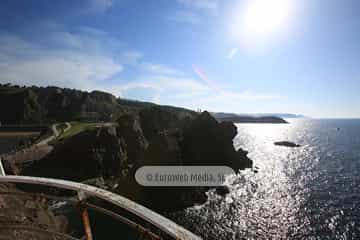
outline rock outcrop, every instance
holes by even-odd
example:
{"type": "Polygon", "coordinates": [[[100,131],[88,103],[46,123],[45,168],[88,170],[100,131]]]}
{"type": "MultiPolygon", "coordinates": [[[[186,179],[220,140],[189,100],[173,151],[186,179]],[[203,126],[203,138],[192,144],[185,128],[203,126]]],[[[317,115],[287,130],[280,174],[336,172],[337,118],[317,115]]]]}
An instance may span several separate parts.
{"type": "Polygon", "coordinates": [[[252,161],[246,157],[247,152],[240,149],[239,151],[235,151],[232,140],[237,133],[236,127],[230,122],[218,123],[208,112],[204,112],[190,123],[189,127],[185,128],[183,135],[182,145],[183,163],[186,165],[225,165],[233,168],[235,172],[241,169],[251,167],[252,161]]]}
{"type": "Polygon", "coordinates": [[[117,122],[118,124],[117,131],[117,135],[121,140],[124,144],[124,148],[126,149],[128,159],[130,159],[132,163],[136,163],[140,162],[143,158],[146,150],[149,144],[147,140],[144,136],[143,131],[140,125],[139,119],[133,115],[128,114],[120,117],[117,122]]]}
{"type": "Polygon", "coordinates": [[[164,130],[180,128],[184,128],[190,121],[196,117],[196,114],[188,111],[176,109],[176,110],[172,109],[169,107],[162,107],[154,106],[156,107],[146,108],[139,112],[139,116],[142,128],[145,136],[149,141],[160,132],[164,130]]]}
{"type": "Polygon", "coordinates": [[[25,169],[24,173],[30,175],[61,178],[76,181],[84,181],[92,178],[103,177],[111,190],[157,210],[176,210],[191,206],[197,203],[204,203],[207,198],[205,192],[209,189],[204,187],[145,187],[138,185],[135,181],[134,176],[137,169],[142,166],[157,165],[225,165],[231,167],[236,171],[252,166],[252,161],[246,156],[247,152],[240,149],[236,151],[233,145],[233,139],[237,133],[236,127],[230,122],[219,123],[207,112],[191,116],[184,115],[162,109],[148,109],[138,115],[124,115],[117,120],[117,127],[106,127],[81,133],[56,146],[54,151],[42,160],[25,169]]]}
{"type": "Polygon", "coordinates": [[[281,146],[290,147],[294,148],[292,147],[300,147],[300,145],[292,142],[286,141],[280,141],[278,142],[274,142],[274,145],[281,146]]]}

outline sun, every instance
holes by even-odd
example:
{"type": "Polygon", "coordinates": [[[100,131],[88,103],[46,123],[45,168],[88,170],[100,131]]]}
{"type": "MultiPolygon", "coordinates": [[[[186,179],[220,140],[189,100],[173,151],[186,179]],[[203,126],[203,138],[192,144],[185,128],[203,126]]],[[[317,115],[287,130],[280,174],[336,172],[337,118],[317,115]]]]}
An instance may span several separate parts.
{"type": "Polygon", "coordinates": [[[255,34],[266,34],[278,31],[285,26],[289,18],[291,11],[291,0],[250,0],[246,6],[243,20],[245,29],[247,32],[255,34]]]}
{"type": "Polygon", "coordinates": [[[231,39],[246,46],[246,47],[265,46],[264,44],[276,39],[280,39],[285,36],[290,26],[294,24],[295,14],[295,10],[297,7],[294,0],[245,0],[237,3],[232,9],[229,15],[228,25],[229,27],[231,39]]]}

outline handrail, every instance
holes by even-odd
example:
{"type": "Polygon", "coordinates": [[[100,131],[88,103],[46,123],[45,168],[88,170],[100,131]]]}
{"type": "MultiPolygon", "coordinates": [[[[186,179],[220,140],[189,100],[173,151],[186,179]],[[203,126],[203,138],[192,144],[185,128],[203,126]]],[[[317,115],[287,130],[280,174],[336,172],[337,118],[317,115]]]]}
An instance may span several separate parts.
{"type": "Polygon", "coordinates": [[[201,240],[201,238],[199,237],[170,220],[151,210],[124,197],[108,191],[92,186],[80,183],[65,180],[46,178],[38,177],[22,176],[9,175],[5,176],[0,176],[0,183],[20,183],[35,184],[71,190],[78,192],[82,192],[89,196],[93,196],[111,203],[130,212],[144,220],[150,223],[159,229],[175,239],[188,240],[201,240]]]}

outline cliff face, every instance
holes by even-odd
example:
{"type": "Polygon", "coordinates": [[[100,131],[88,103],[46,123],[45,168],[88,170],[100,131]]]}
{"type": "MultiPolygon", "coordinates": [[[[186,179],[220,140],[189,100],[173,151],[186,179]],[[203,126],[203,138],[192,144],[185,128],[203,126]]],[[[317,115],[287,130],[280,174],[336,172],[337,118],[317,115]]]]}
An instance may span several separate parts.
{"type": "Polygon", "coordinates": [[[135,182],[134,174],[139,167],[147,165],[227,165],[237,171],[251,166],[252,162],[247,158],[245,150],[235,151],[232,140],[237,133],[236,128],[232,123],[219,123],[207,112],[197,115],[190,116],[181,114],[175,114],[172,110],[155,107],[144,110],[137,115],[124,115],[118,119],[117,126],[96,129],[79,134],[62,143],[58,144],[52,154],[24,169],[23,174],[28,175],[51,177],[80,181],[100,177],[104,177],[108,188],[115,192],[130,198],[154,209],[163,210],[176,210],[206,201],[206,188],[197,187],[189,188],[168,188],[142,187],[135,182]]]}

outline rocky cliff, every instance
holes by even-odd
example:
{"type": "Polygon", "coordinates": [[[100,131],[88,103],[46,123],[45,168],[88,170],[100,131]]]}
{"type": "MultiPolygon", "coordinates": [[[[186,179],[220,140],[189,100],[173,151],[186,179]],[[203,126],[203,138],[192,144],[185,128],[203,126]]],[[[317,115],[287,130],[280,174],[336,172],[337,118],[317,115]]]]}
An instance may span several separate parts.
{"type": "Polygon", "coordinates": [[[100,128],[81,133],[55,146],[55,150],[43,159],[24,169],[22,173],[26,175],[30,175],[61,178],[76,181],[82,181],[97,178],[104,178],[106,187],[113,191],[146,205],[154,209],[165,210],[173,210],[182,208],[206,201],[206,188],[166,188],[142,187],[135,182],[134,176],[135,172],[139,167],[147,165],[226,165],[231,167],[236,171],[252,166],[252,161],[246,157],[247,152],[241,150],[235,151],[232,140],[237,133],[235,126],[229,122],[218,123],[209,113],[205,112],[196,115],[178,114],[166,108],[153,107],[142,110],[137,114],[124,114],[118,120],[116,126],[100,128]]]}

